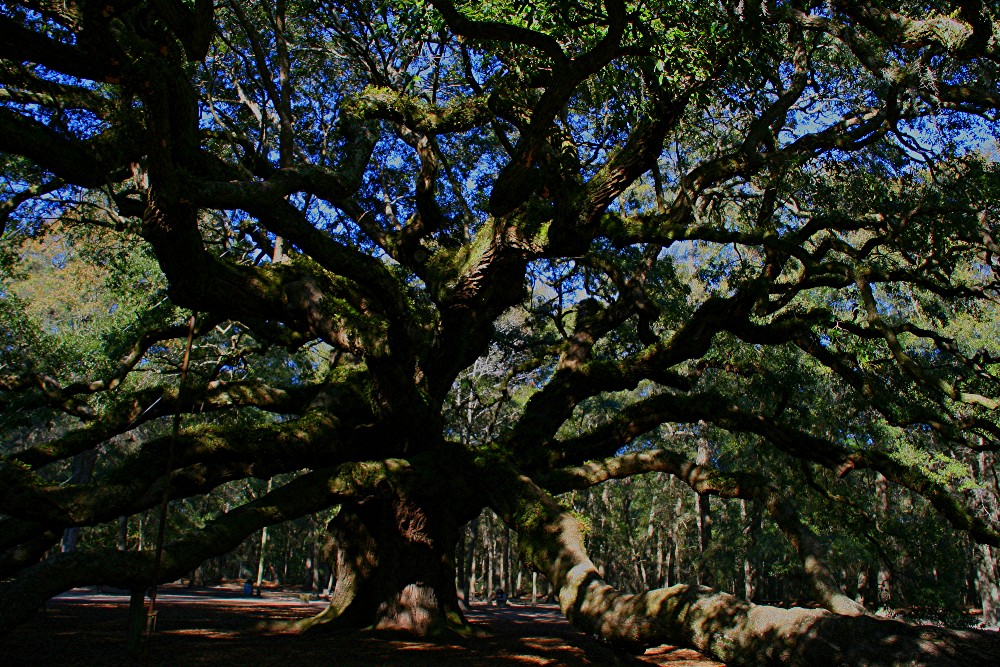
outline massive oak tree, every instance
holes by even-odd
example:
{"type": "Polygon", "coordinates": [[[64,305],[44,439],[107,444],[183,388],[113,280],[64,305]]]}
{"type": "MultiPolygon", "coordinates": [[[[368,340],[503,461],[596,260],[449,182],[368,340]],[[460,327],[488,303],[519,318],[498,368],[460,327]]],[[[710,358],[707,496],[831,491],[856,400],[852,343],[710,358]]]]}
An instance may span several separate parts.
{"type": "Polygon", "coordinates": [[[400,628],[424,635],[463,629],[453,560],[460,527],[489,506],[516,532],[522,559],[554,581],[563,611],[574,624],[627,649],[666,642],[693,646],[732,664],[970,664],[998,655],[996,641],[981,634],[913,627],[877,618],[843,594],[816,535],[776,479],[774,466],[834,486],[838,477],[877,474],[923,498],[978,544],[1000,546],[998,527],[976,509],[974,485],[955,470],[997,446],[996,245],[999,174],[989,152],[999,101],[1000,29],[995,5],[980,0],[535,2],[253,0],[29,0],[0,2],[0,159],[3,166],[4,320],[0,401],[28,422],[8,428],[0,465],[0,628],[15,626],[51,596],[80,584],[108,583],[136,590],[174,579],[264,527],[339,505],[329,529],[338,575],[332,603],[313,626],[400,628]],[[606,584],[589,558],[578,520],[554,496],[652,470],[672,473],[697,491],[759,503],[796,547],[822,609],[777,609],[690,584],[627,595],[606,584]],[[47,238],[90,253],[91,265],[115,278],[113,312],[126,313],[87,362],[42,344],[66,322],[27,327],[32,295],[16,290],[30,241],[47,238]],[[53,549],[66,529],[97,525],[250,477],[278,479],[270,491],[153,550],[53,549]],[[718,460],[691,462],[663,434],[675,424],[738,434],[769,463],[754,470],[718,460]],[[478,364],[499,368],[490,387],[469,380],[478,364]],[[458,428],[456,415],[476,410],[475,428],[458,428]],[[590,409],[613,395],[618,410],[590,409]],[[181,360],[190,335],[191,368],[181,360]]]}

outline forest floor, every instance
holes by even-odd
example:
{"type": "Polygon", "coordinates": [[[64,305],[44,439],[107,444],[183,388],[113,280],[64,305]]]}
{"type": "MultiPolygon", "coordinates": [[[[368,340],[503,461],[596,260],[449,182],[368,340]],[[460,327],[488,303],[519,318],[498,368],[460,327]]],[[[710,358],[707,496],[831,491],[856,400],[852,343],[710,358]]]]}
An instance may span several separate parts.
{"type": "Polygon", "coordinates": [[[317,632],[300,635],[259,629],[267,623],[313,616],[324,608],[324,601],[303,602],[296,593],[265,590],[260,598],[243,596],[236,585],[195,589],[170,584],[159,589],[157,629],[140,657],[127,657],[125,630],[129,599],[124,593],[96,592],[92,589],[76,589],[49,601],[43,613],[3,638],[3,654],[12,665],[211,665],[234,664],[240,667],[331,664],[340,667],[392,666],[409,667],[439,667],[446,665],[501,667],[619,665],[675,667],[725,667],[693,651],[665,646],[649,649],[643,657],[618,657],[607,647],[569,625],[554,604],[518,605],[516,601],[504,609],[477,604],[466,617],[484,632],[460,643],[430,643],[372,633],[345,635],[317,632]]]}

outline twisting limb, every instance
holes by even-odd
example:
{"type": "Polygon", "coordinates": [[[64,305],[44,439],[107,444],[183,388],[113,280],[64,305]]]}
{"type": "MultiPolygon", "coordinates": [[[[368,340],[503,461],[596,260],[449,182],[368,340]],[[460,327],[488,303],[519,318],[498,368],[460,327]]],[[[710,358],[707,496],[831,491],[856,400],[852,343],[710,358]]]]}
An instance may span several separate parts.
{"type": "Polygon", "coordinates": [[[99,445],[116,436],[127,433],[152,420],[172,415],[176,412],[201,414],[241,407],[251,407],[278,414],[302,414],[324,389],[323,385],[278,387],[252,380],[229,383],[214,381],[203,387],[186,391],[182,401],[178,401],[177,387],[160,387],[141,390],[121,399],[82,427],[55,439],[2,456],[0,460],[16,461],[35,469],[70,457],[99,445]]]}
{"type": "Polygon", "coordinates": [[[11,547],[0,552],[0,579],[6,579],[22,569],[38,562],[47,552],[58,544],[62,536],[60,531],[46,530],[29,540],[11,547]]]}
{"type": "Polygon", "coordinates": [[[776,419],[746,411],[736,402],[713,392],[700,392],[687,395],[664,393],[656,394],[627,407],[616,418],[588,433],[561,441],[556,441],[558,454],[551,458],[551,464],[577,462],[610,455],[619,447],[659,424],[671,421],[692,423],[704,420],[729,431],[757,434],[783,453],[798,459],[819,464],[841,477],[856,469],[868,469],[880,472],[892,481],[923,496],[956,528],[965,531],[980,544],[1000,545],[1000,532],[959,499],[946,486],[915,464],[903,463],[880,451],[853,450],[830,440],[782,423],[776,419]]]}
{"type": "Polygon", "coordinates": [[[341,105],[342,112],[362,120],[383,119],[395,122],[417,133],[435,135],[466,131],[486,125],[493,119],[493,112],[487,107],[487,96],[477,96],[449,101],[447,105],[435,105],[388,88],[378,88],[370,87],[358,94],[344,100],[341,105]]]}
{"type": "Polygon", "coordinates": [[[24,544],[45,534],[48,529],[40,523],[9,517],[0,519],[0,552],[5,552],[24,544]]]}
{"type": "Polygon", "coordinates": [[[714,468],[697,464],[672,451],[662,449],[589,462],[580,466],[556,470],[540,480],[543,487],[556,494],[572,489],[588,488],[610,479],[617,479],[650,472],[666,472],[678,478],[699,494],[708,494],[728,498],[741,498],[761,503],[798,553],[816,599],[824,608],[836,614],[855,616],[867,614],[865,608],[844,594],[836,578],[823,558],[823,548],[816,534],[800,520],[799,513],[781,490],[768,483],[763,476],[739,472],[722,472],[714,468]]]}
{"type": "Polygon", "coordinates": [[[508,527],[516,531],[522,556],[545,574],[558,590],[561,610],[576,627],[633,650],[663,643],[693,647],[731,665],[807,665],[818,667],[858,664],[872,665],[949,666],[980,664],[1000,659],[1000,639],[988,633],[911,626],[898,621],[877,619],[867,616],[847,617],[822,610],[786,609],[755,605],[707,588],[683,585],[636,594],[621,594],[603,580],[586,553],[580,522],[532,481],[505,463],[493,461],[486,476],[489,501],[508,527]]]}
{"type": "Polygon", "coordinates": [[[251,437],[239,428],[200,427],[178,435],[176,455],[170,473],[165,475],[168,442],[162,438],[148,443],[137,453],[128,457],[118,466],[99,475],[95,483],[56,486],[16,463],[0,463],[0,513],[49,526],[92,525],[153,507],[165,487],[171,490],[172,498],[203,493],[226,481],[251,475],[267,477],[308,467],[322,467],[380,452],[380,447],[371,445],[372,429],[361,426],[354,430],[350,413],[344,414],[344,422],[333,417],[322,409],[315,409],[297,420],[259,426],[251,437]]]}
{"type": "Polygon", "coordinates": [[[571,415],[577,404],[584,399],[602,392],[634,388],[642,379],[651,379],[661,384],[688,389],[690,384],[684,377],[671,369],[684,361],[697,358],[707,352],[715,335],[729,326],[732,320],[745,316],[750,302],[738,294],[732,298],[711,297],[667,340],[647,347],[641,352],[620,362],[589,360],[589,350],[596,340],[587,325],[595,323],[584,320],[579,335],[574,337],[563,356],[559,368],[545,387],[530,398],[509,439],[511,446],[523,451],[542,450],[541,444],[551,445],[557,430],[571,415]]]}
{"type": "MultiPolygon", "coordinates": [[[[39,402],[33,405],[28,403],[27,409],[46,405],[80,417],[87,421],[93,421],[96,417],[91,407],[78,398],[82,395],[87,395],[116,389],[143,359],[148,351],[155,345],[167,341],[185,337],[188,327],[179,324],[150,331],[142,335],[120,361],[117,368],[105,377],[62,386],[57,379],[46,374],[34,373],[0,376],[0,390],[11,392],[20,392],[37,387],[41,393],[39,402]]],[[[195,331],[195,335],[201,336],[209,332],[220,322],[216,318],[206,318],[195,331]]]]}
{"type": "Polygon", "coordinates": [[[525,28],[499,22],[470,20],[459,11],[450,0],[431,0],[431,4],[441,13],[455,34],[473,39],[502,41],[520,44],[534,48],[546,54],[555,64],[567,64],[568,58],[556,39],[543,33],[525,28]]]}

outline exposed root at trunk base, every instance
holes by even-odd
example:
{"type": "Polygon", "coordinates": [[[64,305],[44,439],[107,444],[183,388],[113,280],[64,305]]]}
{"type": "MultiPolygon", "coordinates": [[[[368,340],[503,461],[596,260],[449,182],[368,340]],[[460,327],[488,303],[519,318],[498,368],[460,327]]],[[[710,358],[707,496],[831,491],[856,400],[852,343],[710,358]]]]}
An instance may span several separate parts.
{"type": "Polygon", "coordinates": [[[448,610],[436,604],[433,592],[425,590],[418,584],[412,584],[405,587],[396,598],[378,605],[373,621],[368,614],[362,614],[348,603],[345,608],[335,593],[329,606],[315,616],[283,624],[279,628],[290,631],[301,632],[320,630],[339,632],[352,632],[362,630],[404,634],[409,637],[418,637],[431,640],[460,639],[477,635],[477,631],[457,610],[448,610]]]}
{"type": "Polygon", "coordinates": [[[432,515],[416,502],[394,496],[386,499],[374,499],[344,508],[330,524],[326,556],[337,572],[337,582],[328,608],[315,617],[296,622],[291,629],[302,631],[317,628],[354,631],[362,629],[401,633],[429,639],[466,637],[475,633],[460,611],[454,583],[453,551],[456,529],[447,522],[437,524],[429,519],[432,515]]]}

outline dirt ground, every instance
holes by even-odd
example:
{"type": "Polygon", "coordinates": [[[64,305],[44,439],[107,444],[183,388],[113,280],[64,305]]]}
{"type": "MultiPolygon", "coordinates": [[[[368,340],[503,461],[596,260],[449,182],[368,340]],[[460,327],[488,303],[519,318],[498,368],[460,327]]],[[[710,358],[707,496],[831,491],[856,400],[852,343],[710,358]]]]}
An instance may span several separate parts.
{"type": "Polygon", "coordinates": [[[151,637],[142,656],[130,658],[127,654],[125,633],[128,598],[125,594],[98,593],[91,589],[77,589],[51,600],[37,617],[3,638],[1,653],[10,665],[191,665],[283,666],[293,662],[301,665],[438,667],[442,664],[491,667],[620,665],[676,667],[725,667],[690,650],[661,646],[635,658],[614,655],[609,648],[569,625],[554,605],[512,605],[506,608],[475,606],[467,617],[485,633],[461,643],[433,643],[391,638],[373,632],[343,636],[320,631],[301,635],[260,631],[261,623],[310,617],[323,609],[323,601],[304,602],[293,592],[265,591],[260,599],[243,596],[235,586],[192,590],[177,585],[161,588],[158,604],[157,630],[151,637]]]}

